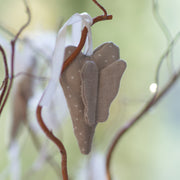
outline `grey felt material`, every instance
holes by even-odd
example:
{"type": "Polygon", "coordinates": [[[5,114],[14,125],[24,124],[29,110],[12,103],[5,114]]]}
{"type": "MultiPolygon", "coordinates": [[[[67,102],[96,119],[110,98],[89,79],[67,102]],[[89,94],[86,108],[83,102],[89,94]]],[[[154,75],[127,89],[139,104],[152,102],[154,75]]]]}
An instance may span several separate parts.
{"type": "MultiPolygon", "coordinates": [[[[71,63],[63,73],[60,79],[70,112],[73,124],[75,135],[78,141],[80,149],[83,154],[88,154],[90,151],[95,128],[98,122],[103,122],[108,118],[109,110],[110,105],[113,100],[117,94],[119,89],[120,80],[126,67],[126,63],[122,60],[119,60],[119,48],[112,43],[104,43],[95,50],[92,56],[87,56],[81,53],[77,56],[75,60],[71,63]]],[[[75,49],[76,47],[70,46],[66,48],[65,55],[65,60],[69,57],[75,49]]]]}

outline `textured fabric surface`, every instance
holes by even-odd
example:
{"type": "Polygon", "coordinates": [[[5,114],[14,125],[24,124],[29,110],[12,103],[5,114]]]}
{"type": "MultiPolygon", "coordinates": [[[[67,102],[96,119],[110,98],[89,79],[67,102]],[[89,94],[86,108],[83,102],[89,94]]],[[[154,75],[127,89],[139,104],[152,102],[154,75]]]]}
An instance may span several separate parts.
{"type": "MultiPolygon", "coordinates": [[[[83,154],[88,154],[90,151],[93,137],[97,123],[107,120],[109,112],[109,108],[111,103],[117,94],[119,89],[120,80],[126,68],[126,64],[124,60],[119,60],[119,48],[112,43],[104,43],[95,50],[92,56],[87,56],[81,53],[77,57],[67,68],[63,73],[60,79],[70,112],[73,124],[75,136],[77,138],[80,149],[83,154]]],[[[69,57],[76,48],[77,47],[70,46],[65,49],[65,60],[69,57]]]]}
{"type": "Polygon", "coordinates": [[[81,91],[82,99],[84,106],[84,114],[85,122],[90,126],[92,126],[96,124],[96,109],[98,94],[98,68],[96,64],[92,61],[86,61],[82,68],[81,75],[81,91]]]}

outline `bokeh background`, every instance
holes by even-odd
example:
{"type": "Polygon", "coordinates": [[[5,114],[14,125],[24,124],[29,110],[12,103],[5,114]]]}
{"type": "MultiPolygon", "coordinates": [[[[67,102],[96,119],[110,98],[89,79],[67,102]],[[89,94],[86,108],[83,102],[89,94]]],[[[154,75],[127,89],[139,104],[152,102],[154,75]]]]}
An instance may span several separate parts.
{"type": "MultiPolygon", "coordinates": [[[[115,0],[111,1],[107,0],[98,1],[106,8],[109,14],[113,14],[113,20],[98,23],[92,27],[93,39],[93,46],[95,48],[104,42],[111,41],[119,46],[121,59],[127,60],[127,68],[121,82],[121,86],[118,95],[112,104],[110,110],[110,114],[107,121],[97,126],[91,153],[86,156],[80,153],[73,131],[72,125],[68,111],[64,105],[64,101],[56,102],[56,116],[59,126],[55,128],[54,132],[63,142],[67,150],[68,158],[68,169],[71,179],[93,180],[105,178],[104,166],[105,158],[110,142],[120,127],[140,110],[152,95],[148,87],[154,82],[157,65],[161,56],[166,49],[168,44],[180,29],[180,0],[158,0],[159,13],[170,32],[168,41],[165,36],[162,29],[158,24],[153,13],[153,0],[115,0]],[[65,114],[57,116],[63,112],[65,114]]],[[[157,105],[152,108],[120,141],[114,152],[111,165],[113,179],[118,180],[180,180],[180,173],[179,169],[180,165],[180,113],[179,109],[180,105],[179,101],[180,97],[180,86],[179,80],[157,105]]],[[[24,32],[20,39],[29,38],[34,42],[34,48],[38,44],[45,52],[49,49],[48,45],[52,48],[54,44],[56,33],[63,23],[76,12],[87,12],[93,17],[102,13],[91,0],[29,0],[32,16],[32,20],[30,25],[24,32]]],[[[40,165],[32,169],[37,161],[42,152],[37,151],[27,128],[23,125],[19,130],[16,140],[20,149],[18,158],[20,169],[21,178],[32,179],[34,180],[41,179],[47,180],[52,179],[58,179],[57,175],[52,167],[45,161],[41,161],[40,165]]],[[[12,95],[8,102],[0,119],[0,179],[12,180],[11,173],[11,158],[9,155],[8,145],[10,141],[10,131],[12,122],[11,111],[12,95]]],[[[15,34],[19,28],[20,28],[27,18],[22,0],[0,0],[0,24],[15,34]]],[[[37,127],[35,132],[48,153],[52,155],[56,162],[60,164],[60,156],[55,146],[47,140],[45,136],[38,127],[35,116],[35,112],[36,104],[47,82],[43,81],[41,87],[35,88],[36,90],[34,97],[28,107],[28,121],[32,122],[37,127]]],[[[180,55],[179,48],[180,44],[176,44],[172,52],[172,56],[167,58],[162,67],[160,78],[160,88],[168,81],[171,74],[178,68],[180,55]],[[173,67],[171,62],[167,59],[173,59],[173,67]]],[[[37,68],[36,74],[40,76],[42,71],[44,76],[48,76],[49,70],[47,65],[41,66],[44,58],[37,56],[37,60],[42,62],[37,68]]],[[[13,38],[0,29],[0,36],[8,42],[13,38]]],[[[0,82],[3,80],[4,74],[2,59],[0,59],[0,82]]],[[[24,44],[19,43],[20,48],[17,49],[17,53],[22,51],[24,44]]],[[[26,58],[26,53],[18,62],[21,63],[26,58]]],[[[34,86],[39,86],[37,82],[34,86]]]]}

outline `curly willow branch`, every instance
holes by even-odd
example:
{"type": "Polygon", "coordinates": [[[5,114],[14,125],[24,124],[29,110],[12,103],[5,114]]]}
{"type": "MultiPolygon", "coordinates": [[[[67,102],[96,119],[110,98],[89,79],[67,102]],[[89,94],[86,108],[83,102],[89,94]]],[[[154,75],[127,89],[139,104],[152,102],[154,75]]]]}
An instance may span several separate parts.
{"type": "MultiPolygon", "coordinates": [[[[164,21],[159,12],[159,7],[158,0],[152,0],[153,8],[153,14],[155,19],[157,23],[164,35],[167,41],[167,45],[169,45],[172,40],[172,36],[169,29],[168,28],[164,21]]],[[[174,54],[170,53],[169,54],[167,57],[167,64],[170,65],[171,68],[170,68],[173,73],[172,69],[173,70],[174,70],[173,61],[173,55],[174,54]]],[[[165,59],[163,61],[162,59],[162,63],[160,60],[158,67],[159,65],[159,67],[156,73],[156,79],[158,83],[159,74],[161,66],[161,65],[165,59]]]]}
{"type": "MultiPolygon", "coordinates": [[[[155,105],[160,101],[163,96],[164,98],[165,93],[167,93],[175,83],[180,76],[180,67],[179,70],[173,74],[173,75],[164,88],[153,96],[139,112],[136,116],[129,120],[128,123],[123,126],[118,132],[112,142],[112,143],[109,148],[106,158],[106,171],[107,179],[110,180],[111,180],[110,165],[113,153],[118,143],[122,138],[126,132],[132,128],[134,124],[136,124],[148,111],[151,108],[155,105]]],[[[180,35],[180,31],[175,37],[173,41],[170,44],[168,48],[160,60],[161,63],[165,57],[166,58],[168,55],[172,50],[174,44],[178,42],[176,41],[179,40],[180,35]]],[[[159,69],[159,66],[158,67],[159,69]]]]}

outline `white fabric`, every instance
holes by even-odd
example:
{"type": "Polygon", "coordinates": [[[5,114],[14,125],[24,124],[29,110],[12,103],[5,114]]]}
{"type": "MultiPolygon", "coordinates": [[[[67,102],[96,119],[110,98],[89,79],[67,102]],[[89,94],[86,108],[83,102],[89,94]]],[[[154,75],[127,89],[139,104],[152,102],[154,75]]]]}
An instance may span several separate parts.
{"type": "Polygon", "coordinates": [[[85,13],[81,13],[81,14],[76,13],[67,21],[59,31],[57,36],[56,43],[52,60],[52,71],[51,78],[48,85],[45,90],[41,98],[39,105],[42,106],[48,106],[50,103],[53,95],[58,87],[60,75],[63,63],[65,47],[65,41],[66,37],[67,27],[68,26],[72,25],[72,33],[73,45],[77,45],[79,42],[81,35],[82,28],[87,27],[88,31],[87,39],[86,40],[84,49],[84,53],[88,56],[92,55],[93,52],[92,43],[91,26],[93,22],[93,21],[89,14],[85,13]]]}
{"type": "Polygon", "coordinates": [[[11,178],[9,179],[14,180],[20,180],[21,178],[21,165],[19,157],[20,152],[19,145],[18,146],[17,142],[14,141],[13,144],[12,142],[10,148],[8,152],[10,163],[10,173],[9,173],[11,178]]]}

